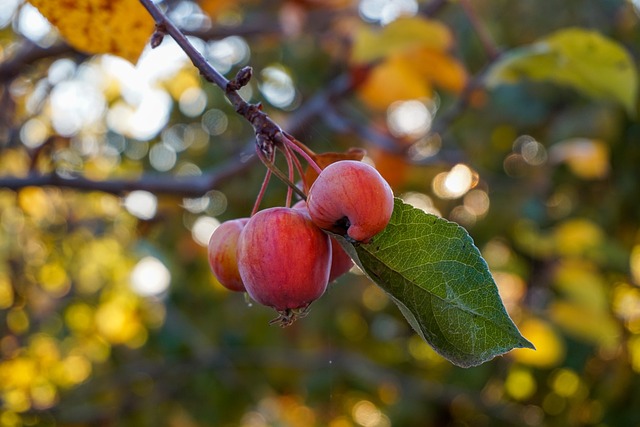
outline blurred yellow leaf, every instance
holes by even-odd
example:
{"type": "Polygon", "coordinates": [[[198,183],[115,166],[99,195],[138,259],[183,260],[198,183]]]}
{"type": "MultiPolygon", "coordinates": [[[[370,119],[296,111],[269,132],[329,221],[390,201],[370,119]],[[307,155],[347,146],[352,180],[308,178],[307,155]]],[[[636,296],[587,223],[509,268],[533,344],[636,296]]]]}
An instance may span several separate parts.
{"type": "Polygon", "coordinates": [[[564,359],[566,350],[564,342],[554,328],[547,322],[539,318],[531,317],[522,322],[518,325],[520,332],[536,347],[536,351],[529,349],[514,349],[510,354],[518,362],[532,366],[543,368],[547,368],[559,365],[564,359]]]}
{"type": "Polygon", "coordinates": [[[198,71],[195,67],[185,67],[181,69],[173,76],[169,79],[163,80],[161,83],[167,90],[174,100],[178,100],[187,89],[200,87],[200,79],[198,71]]]}
{"type": "Polygon", "coordinates": [[[431,86],[428,81],[417,72],[411,63],[404,58],[395,56],[388,59],[374,68],[367,77],[363,84],[358,89],[358,95],[367,105],[374,109],[385,110],[394,102],[397,101],[432,97],[432,91],[431,86]]]}
{"type": "Polygon", "coordinates": [[[640,244],[636,244],[633,248],[631,252],[629,261],[632,278],[636,285],[640,286],[640,244]]]}
{"type": "Polygon", "coordinates": [[[350,59],[355,64],[372,62],[393,54],[402,53],[415,48],[428,48],[441,51],[447,50],[453,44],[453,36],[447,26],[437,21],[416,17],[397,19],[385,27],[377,31],[369,26],[363,25],[356,32],[350,59]]]}
{"type": "Polygon", "coordinates": [[[200,7],[204,12],[213,17],[227,10],[232,8],[233,6],[237,5],[238,1],[236,0],[199,0],[200,7]]]}
{"type": "Polygon", "coordinates": [[[134,340],[144,327],[141,324],[137,311],[136,302],[133,296],[120,296],[101,304],[97,309],[95,313],[95,321],[98,332],[108,341],[115,344],[123,344],[134,340]]]}
{"type": "Polygon", "coordinates": [[[622,104],[631,115],[635,115],[638,86],[637,71],[632,57],[622,45],[594,31],[578,28],[570,28],[560,30],[534,44],[510,52],[494,65],[488,74],[486,83],[490,86],[515,82],[523,78],[548,81],[569,86],[593,98],[614,100],[622,104]]]}
{"type": "Polygon", "coordinates": [[[586,261],[565,259],[557,266],[554,276],[554,285],[562,294],[567,299],[589,309],[606,311],[608,307],[608,297],[604,280],[593,264],[586,261]]]}
{"type": "Polygon", "coordinates": [[[629,357],[630,361],[632,367],[635,372],[640,373],[640,335],[635,335],[629,339],[627,344],[629,353],[629,357]]]}
{"type": "Polygon", "coordinates": [[[21,334],[25,332],[29,329],[30,323],[29,318],[27,314],[22,308],[12,308],[6,315],[6,323],[10,331],[16,334],[21,334]]]}
{"type": "Polygon", "coordinates": [[[581,383],[580,377],[577,373],[570,369],[562,368],[554,372],[550,381],[550,384],[554,392],[560,396],[567,397],[572,397],[584,390],[585,386],[581,383]]]}
{"type": "Polygon", "coordinates": [[[505,381],[505,389],[506,393],[516,400],[525,400],[531,397],[535,392],[537,388],[537,384],[535,379],[529,369],[524,369],[521,367],[514,367],[509,372],[505,381]]]}
{"type": "Polygon", "coordinates": [[[14,301],[14,293],[12,285],[7,275],[0,274],[0,310],[8,308],[12,306],[14,301]]]}
{"type": "Polygon", "coordinates": [[[576,175],[584,179],[601,179],[606,177],[610,170],[610,159],[609,148],[607,144],[601,141],[582,138],[573,138],[554,144],[550,150],[550,160],[554,163],[566,163],[570,170],[576,175]]]}
{"type": "Polygon", "coordinates": [[[28,0],[46,18],[56,27],[64,39],[75,49],[92,54],[107,53],[117,55],[135,63],[139,57],[154,30],[154,23],[151,17],[138,0],[73,0],[61,1],[39,0],[28,0]]]}
{"type": "Polygon", "coordinates": [[[2,379],[2,387],[11,388],[24,388],[29,387],[38,373],[37,365],[33,359],[26,357],[19,357],[17,358],[5,361],[0,364],[0,379],[2,379]]]}
{"type": "Polygon", "coordinates": [[[465,87],[468,78],[467,73],[464,67],[458,60],[447,53],[437,49],[429,48],[420,48],[414,50],[407,54],[407,58],[423,76],[437,86],[443,89],[458,93],[465,87]]]}
{"type": "Polygon", "coordinates": [[[557,252],[562,255],[578,255],[586,253],[601,246],[605,238],[603,231],[595,224],[587,219],[579,218],[567,220],[556,226],[553,233],[553,237],[556,245],[557,252]]]}
{"type": "Polygon", "coordinates": [[[637,287],[627,283],[622,282],[617,284],[613,290],[611,301],[612,308],[615,315],[625,321],[625,324],[629,330],[635,333],[640,332],[640,328],[635,327],[640,319],[640,289],[637,287]]]}
{"type": "Polygon", "coordinates": [[[595,310],[572,303],[561,301],[553,302],[549,309],[550,318],[568,333],[576,338],[588,343],[599,345],[609,349],[617,345],[620,337],[620,325],[608,312],[595,310]]]}
{"type": "Polygon", "coordinates": [[[66,272],[62,265],[52,262],[46,264],[41,267],[38,273],[37,278],[41,287],[55,297],[63,297],[70,289],[70,282],[66,272]]]}

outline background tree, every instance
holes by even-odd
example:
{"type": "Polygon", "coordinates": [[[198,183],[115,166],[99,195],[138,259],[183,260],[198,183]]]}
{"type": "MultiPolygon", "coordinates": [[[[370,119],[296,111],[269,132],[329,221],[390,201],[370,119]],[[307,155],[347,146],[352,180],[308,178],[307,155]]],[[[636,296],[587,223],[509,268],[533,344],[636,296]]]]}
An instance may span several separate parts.
{"type": "MultiPolygon", "coordinates": [[[[0,5],[0,425],[286,425],[290,426],[559,425],[637,425],[640,353],[640,272],[637,80],[640,33],[638,5],[630,1],[503,2],[495,0],[446,2],[302,1],[263,2],[167,1],[160,3],[208,61],[231,79],[245,64],[254,67],[254,77],[239,93],[250,102],[260,102],[273,121],[317,152],[366,148],[368,157],[405,202],[463,225],[470,233],[488,263],[509,314],[538,351],[519,349],[470,370],[454,367],[417,336],[385,294],[356,272],[343,277],[313,306],[312,314],[286,329],[267,326],[273,311],[251,304],[216,283],[207,264],[206,243],[220,221],[249,215],[265,171],[254,158],[255,133],[216,87],[202,78],[169,36],[138,58],[154,27],[146,10],[110,8],[118,16],[103,27],[88,25],[60,5],[53,17],[64,38],[28,3],[11,0],[0,5]]],[[[274,183],[268,187],[262,206],[282,205],[287,187],[274,183]]]]}

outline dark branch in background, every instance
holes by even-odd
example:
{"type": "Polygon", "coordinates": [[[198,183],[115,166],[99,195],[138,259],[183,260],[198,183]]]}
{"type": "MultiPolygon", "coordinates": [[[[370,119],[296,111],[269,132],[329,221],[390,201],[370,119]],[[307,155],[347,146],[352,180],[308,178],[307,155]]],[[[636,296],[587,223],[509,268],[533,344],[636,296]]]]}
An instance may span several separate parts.
{"type": "Polygon", "coordinates": [[[59,43],[47,48],[41,47],[30,41],[25,41],[17,50],[15,54],[9,59],[0,64],[0,82],[10,81],[25,71],[25,67],[31,65],[40,60],[46,58],[55,57],[66,54],[70,54],[76,52],[71,47],[64,43],[59,43]]]}
{"type": "Polygon", "coordinates": [[[107,193],[119,195],[135,190],[143,190],[158,194],[165,194],[178,195],[186,197],[200,197],[226,179],[239,173],[247,167],[247,162],[236,161],[225,164],[202,175],[185,177],[148,174],[138,178],[129,179],[107,180],[96,181],[81,177],[75,177],[65,176],[55,173],[44,175],[33,173],[24,178],[10,177],[0,177],[0,188],[16,190],[30,186],[53,186],[63,188],[71,188],[86,191],[101,191],[107,193]]]}
{"type": "MultiPolygon", "coordinates": [[[[56,173],[41,175],[34,173],[22,178],[14,177],[0,177],[0,188],[16,190],[30,186],[54,186],[75,189],[85,191],[101,191],[112,194],[121,195],[134,190],[143,190],[158,194],[176,195],[186,197],[200,197],[223,181],[245,170],[254,163],[257,157],[253,156],[243,162],[237,158],[232,159],[219,166],[212,169],[199,176],[179,177],[162,175],[146,174],[139,177],[126,180],[118,179],[97,181],[79,177],[62,176],[56,173]]],[[[333,100],[342,96],[351,90],[351,80],[348,75],[344,74],[337,77],[329,83],[324,91],[319,92],[292,114],[284,127],[291,134],[299,133],[306,125],[326,108],[333,100]]],[[[250,141],[243,151],[248,151],[254,146],[256,142],[250,141]]]]}
{"type": "Polygon", "coordinates": [[[436,118],[431,129],[431,133],[442,134],[452,125],[452,123],[456,120],[466,111],[471,100],[471,97],[475,91],[483,87],[483,79],[490,65],[490,64],[477,73],[473,78],[469,79],[459,96],[446,112],[436,118]]]}
{"type": "Polygon", "coordinates": [[[449,0],[434,0],[420,7],[420,14],[427,16],[432,16],[436,14],[445,6],[446,6],[449,0]]]}
{"type": "MultiPolygon", "coordinates": [[[[95,190],[115,194],[123,194],[135,190],[144,190],[159,194],[170,194],[188,197],[201,196],[225,179],[246,169],[257,159],[253,156],[242,160],[234,158],[200,176],[178,177],[155,174],[145,174],[137,178],[98,181],[54,173],[43,175],[31,174],[23,178],[8,177],[0,179],[0,187],[15,189],[36,185],[48,185],[88,191],[95,190]]],[[[281,128],[262,112],[260,106],[247,103],[237,92],[250,78],[250,68],[242,69],[236,78],[230,81],[212,67],[187,39],[184,32],[176,27],[151,0],[140,0],[156,21],[157,29],[153,39],[158,40],[165,34],[170,35],[185,52],[200,71],[204,78],[221,88],[238,113],[247,119],[253,126],[259,143],[275,145],[282,132],[281,128]]],[[[392,136],[350,118],[335,108],[335,101],[353,90],[355,83],[349,74],[345,73],[332,80],[324,90],[318,92],[291,115],[283,127],[290,134],[299,133],[311,120],[320,115],[335,132],[352,133],[388,151],[406,155],[406,149],[401,148],[392,136]]],[[[34,63],[40,59],[73,52],[72,48],[64,44],[45,49],[26,41],[14,56],[0,65],[0,81],[13,78],[24,70],[24,66],[34,63]]],[[[482,85],[483,70],[466,84],[467,85],[451,108],[435,119],[431,133],[442,134],[468,107],[471,94],[482,85]]],[[[201,32],[195,31],[188,33],[206,39],[222,37],[244,31],[242,26],[232,28],[214,29],[201,32]]],[[[425,159],[417,164],[430,164],[438,161],[457,162],[462,156],[458,150],[453,150],[447,154],[443,153],[433,158],[425,159]]],[[[448,0],[435,0],[421,8],[422,15],[431,16],[448,4],[448,0]]],[[[265,27],[259,26],[254,28],[247,26],[244,30],[248,34],[254,35],[263,30],[274,33],[282,30],[271,24],[265,27]]],[[[467,3],[464,9],[472,22],[479,20],[467,3]]]]}
{"type": "Polygon", "coordinates": [[[473,6],[469,0],[458,0],[461,6],[470,22],[471,25],[476,33],[485,52],[490,62],[494,61],[501,55],[501,51],[495,43],[490,33],[483,22],[478,16],[473,6]]]}

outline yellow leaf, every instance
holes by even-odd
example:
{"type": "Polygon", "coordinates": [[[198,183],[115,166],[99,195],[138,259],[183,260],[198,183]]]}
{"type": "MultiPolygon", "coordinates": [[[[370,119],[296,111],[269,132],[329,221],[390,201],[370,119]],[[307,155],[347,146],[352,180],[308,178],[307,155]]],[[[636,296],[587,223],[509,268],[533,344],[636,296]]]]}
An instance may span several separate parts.
{"type": "Polygon", "coordinates": [[[200,0],[199,3],[201,9],[210,16],[214,17],[232,8],[239,3],[235,0],[200,0]]]}
{"type": "Polygon", "coordinates": [[[610,171],[609,154],[609,148],[607,144],[601,141],[582,138],[572,138],[553,145],[550,151],[550,158],[552,162],[557,163],[564,162],[574,174],[583,179],[602,179],[606,177],[610,171]]]}
{"type": "Polygon", "coordinates": [[[552,304],[549,310],[551,319],[568,333],[578,339],[610,349],[616,346],[620,338],[620,326],[616,320],[607,312],[592,309],[567,302],[559,301],[552,304]]]}
{"type": "Polygon", "coordinates": [[[609,305],[607,291],[607,284],[602,276],[591,262],[568,258],[564,258],[558,265],[554,274],[554,287],[561,292],[564,298],[584,307],[595,310],[606,311],[609,305]]]}
{"type": "Polygon", "coordinates": [[[356,32],[351,57],[352,63],[367,63],[395,54],[405,52],[417,48],[426,48],[443,51],[451,47],[453,40],[452,34],[447,26],[437,21],[416,17],[397,19],[382,29],[377,31],[368,26],[362,26],[356,32]]]}
{"type": "Polygon", "coordinates": [[[138,0],[68,0],[62,1],[40,0],[28,0],[46,18],[57,28],[63,38],[77,50],[92,54],[107,53],[117,55],[135,63],[139,57],[154,30],[154,21],[138,0]]]}
{"type": "Polygon", "coordinates": [[[605,237],[604,232],[594,223],[586,219],[578,218],[573,218],[565,221],[556,226],[553,233],[553,237],[556,247],[558,253],[562,255],[577,255],[584,254],[597,249],[604,243],[605,237]]]}
{"type": "Polygon", "coordinates": [[[407,53],[406,57],[424,77],[431,81],[435,85],[458,94],[463,89],[466,84],[467,78],[467,73],[463,65],[455,58],[443,51],[431,48],[420,48],[407,53]]]}
{"type": "Polygon", "coordinates": [[[385,110],[393,102],[398,101],[431,97],[432,90],[428,80],[421,76],[406,59],[395,56],[388,59],[374,68],[367,77],[363,84],[358,89],[358,94],[361,99],[373,109],[385,110]]]}
{"type": "Polygon", "coordinates": [[[513,367],[506,378],[504,386],[506,393],[516,400],[522,401],[531,397],[535,392],[537,388],[536,381],[530,370],[519,367],[513,367]]]}

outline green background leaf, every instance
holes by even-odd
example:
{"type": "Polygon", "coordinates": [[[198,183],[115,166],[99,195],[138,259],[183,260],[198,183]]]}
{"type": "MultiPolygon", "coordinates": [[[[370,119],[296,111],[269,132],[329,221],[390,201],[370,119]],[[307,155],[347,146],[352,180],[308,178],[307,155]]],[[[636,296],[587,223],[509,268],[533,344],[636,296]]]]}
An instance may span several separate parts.
{"type": "Polygon", "coordinates": [[[607,38],[596,32],[579,28],[569,28],[557,32],[529,46],[514,50],[507,54],[492,67],[486,81],[488,86],[494,86],[505,83],[512,83],[524,78],[535,80],[543,80],[571,87],[588,96],[598,99],[610,99],[623,105],[630,115],[635,115],[638,86],[637,72],[631,55],[618,43],[607,38]]]}
{"type": "Polygon", "coordinates": [[[391,296],[411,325],[435,350],[454,364],[464,367],[476,366],[514,348],[533,348],[532,344],[522,337],[505,310],[494,281],[485,262],[467,232],[457,224],[424,212],[396,199],[393,215],[387,228],[368,244],[349,245],[343,238],[341,242],[368,276],[391,296]]]}
{"type": "Polygon", "coordinates": [[[408,51],[418,48],[427,48],[439,51],[445,51],[452,45],[453,39],[449,28],[441,22],[417,17],[397,19],[382,29],[377,31],[367,26],[360,27],[356,34],[351,54],[351,61],[355,63],[366,63],[381,59],[390,55],[408,51]]]}

